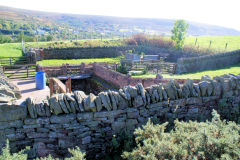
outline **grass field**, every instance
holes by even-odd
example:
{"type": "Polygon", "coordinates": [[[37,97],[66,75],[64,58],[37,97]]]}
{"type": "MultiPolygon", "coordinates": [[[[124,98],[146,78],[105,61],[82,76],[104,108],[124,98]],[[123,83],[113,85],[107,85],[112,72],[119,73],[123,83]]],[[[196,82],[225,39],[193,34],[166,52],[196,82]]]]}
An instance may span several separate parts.
{"type": "MultiPolygon", "coordinates": [[[[240,36],[200,36],[202,37],[187,37],[185,43],[186,45],[190,45],[194,46],[196,39],[197,38],[197,43],[196,47],[199,45],[200,48],[209,48],[209,45],[210,41],[212,41],[211,47],[210,48],[221,52],[224,52],[226,43],[228,43],[228,47],[227,47],[226,51],[230,51],[240,49],[240,36]]],[[[45,48],[50,46],[51,47],[75,47],[80,46],[78,47],[97,46],[116,46],[123,45],[123,42],[119,40],[104,39],[101,41],[100,39],[96,39],[92,40],[85,39],[83,40],[74,41],[54,42],[30,42],[26,43],[25,47],[36,47],[36,48],[40,47],[45,48]]],[[[18,56],[22,56],[21,47],[21,43],[9,43],[5,44],[0,44],[0,57],[8,57],[12,56],[13,57],[18,56]]]]}
{"type": "Polygon", "coordinates": [[[119,61],[121,57],[118,57],[114,58],[100,58],[84,59],[66,59],[68,60],[60,59],[54,59],[46,60],[38,61],[37,63],[41,65],[42,66],[60,66],[64,63],[72,64],[75,65],[83,63],[88,64],[88,63],[99,62],[106,62],[115,61],[119,61]]]}
{"type": "Polygon", "coordinates": [[[199,37],[191,37],[187,37],[185,43],[186,45],[190,45],[195,46],[195,44],[196,38],[197,38],[197,43],[196,48],[199,45],[200,48],[209,48],[210,45],[210,41],[212,41],[212,43],[210,49],[216,50],[219,51],[225,51],[225,47],[227,42],[228,44],[226,51],[231,51],[235,50],[240,49],[240,36],[201,36],[199,37]]]}
{"type": "MultiPolygon", "coordinates": [[[[233,74],[237,75],[240,74],[240,62],[239,64],[228,67],[223,68],[216,70],[209,70],[200,72],[185,74],[178,75],[162,74],[164,78],[168,78],[181,79],[185,79],[189,78],[194,79],[199,79],[204,75],[208,75],[212,78],[216,76],[218,76],[230,73],[233,74]]],[[[143,75],[131,76],[134,77],[151,78],[155,78],[156,76],[156,74],[154,74],[148,73],[143,75]]]]}
{"type": "Polygon", "coordinates": [[[18,57],[22,56],[22,52],[21,45],[20,43],[8,43],[4,44],[0,44],[0,57],[18,57]]]}

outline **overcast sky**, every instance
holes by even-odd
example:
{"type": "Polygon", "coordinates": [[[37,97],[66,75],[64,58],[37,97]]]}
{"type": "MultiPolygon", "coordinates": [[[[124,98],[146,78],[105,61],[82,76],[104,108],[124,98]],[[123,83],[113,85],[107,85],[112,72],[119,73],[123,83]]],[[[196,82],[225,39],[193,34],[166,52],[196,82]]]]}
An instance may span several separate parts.
{"type": "Polygon", "coordinates": [[[100,15],[112,16],[131,17],[157,18],[176,19],[183,19],[202,23],[218,25],[236,29],[240,31],[240,14],[239,10],[240,4],[240,0],[0,0],[0,5],[2,5],[20,8],[43,11],[53,12],[72,13],[77,14],[100,15]]]}

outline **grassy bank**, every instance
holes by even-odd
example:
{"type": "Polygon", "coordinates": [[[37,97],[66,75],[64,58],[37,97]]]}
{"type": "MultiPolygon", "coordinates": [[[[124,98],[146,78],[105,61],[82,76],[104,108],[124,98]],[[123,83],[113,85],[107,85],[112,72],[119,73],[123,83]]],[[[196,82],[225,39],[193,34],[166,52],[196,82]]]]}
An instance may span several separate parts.
{"type": "Polygon", "coordinates": [[[64,63],[72,64],[75,65],[83,63],[88,64],[88,63],[99,62],[106,62],[115,61],[119,61],[121,57],[118,57],[114,58],[100,58],[84,59],[65,59],[67,60],[63,59],[53,59],[38,61],[37,63],[42,66],[60,66],[64,63]]]}
{"type": "MultiPolygon", "coordinates": [[[[185,42],[186,46],[198,47],[198,45],[200,49],[211,49],[216,50],[220,52],[229,51],[240,49],[240,36],[201,36],[201,37],[187,37],[185,42]],[[225,49],[226,43],[228,43],[227,49],[225,49]],[[197,38],[197,42],[195,46],[196,39],[197,38]],[[210,45],[210,41],[212,41],[211,46],[210,45]]],[[[122,40],[118,40],[102,39],[104,40],[96,39],[92,40],[86,39],[82,40],[74,41],[68,41],[46,42],[32,42],[26,43],[25,47],[45,48],[52,47],[83,47],[87,47],[106,46],[120,46],[125,44],[122,40]]],[[[6,43],[4,44],[0,44],[0,57],[17,57],[22,56],[21,45],[21,43],[6,43]]],[[[170,39],[167,36],[166,39],[170,39]]]]}
{"type": "Polygon", "coordinates": [[[123,45],[123,42],[121,40],[117,40],[103,39],[104,40],[98,39],[82,39],[84,40],[62,41],[58,41],[40,42],[30,42],[26,43],[26,47],[27,46],[34,48],[50,48],[48,47],[56,48],[73,47],[89,47],[106,46],[119,46],[123,45]]]}
{"type": "MultiPolygon", "coordinates": [[[[240,62],[239,64],[228,67],[223,68],[216,70],[209,70],[200,72],[184,74],[177,75],[163,74],[162,74],[164,78],[168,78],[181,79],[185,79],[189,78],[194,79],[199,79],[204,75],[208,75],[212,78],[213,77],[222,75],[231,73],[236,75],[240,74],[240,62]]],[[[133,76],[132,77],[150,78],[155,78],[156,76],[156,74],[146,73],[148,74],[145,74],[133,76]]]]}
{"type": "Polygon", "coordinates": [[[196,46],[197,48],[199,44],[199,48],[208,48],[219,51],[233,51],[234,50],[240,49],[240,36],[202,36],[198,37],[187,37],[185,43],[187,45],[195,46],[196,38],[197,40],[196,46]],[[228,43],[227,48],[226,50],[225,49],[226,43],[228,43]],[[211,43],[211,47],[210,45],[210,41],[212,41],[211,43]]]}
{"type": "Polygon", "coordinates": [[[22,56],[22,51],[21,44],[19,43],[7,43],[3,44],[0,44],[0,57],[18,57],[22,56]]]}

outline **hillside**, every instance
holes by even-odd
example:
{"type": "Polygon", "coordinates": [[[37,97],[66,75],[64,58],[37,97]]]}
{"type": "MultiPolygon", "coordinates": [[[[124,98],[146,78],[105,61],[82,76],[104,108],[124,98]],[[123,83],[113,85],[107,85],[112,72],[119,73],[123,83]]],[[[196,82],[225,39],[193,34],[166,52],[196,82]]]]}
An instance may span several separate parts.
{"type": "MultiPolygon", "coordinates": [[[[77,37],[84,38],[98,38],[102,35],[106,37],[129,35],[135,33],[144,32],[150,34],[170,35],[170,32],[173,26],[174,20],[164,19],[131,18],[113,17],[105,16],[83,15],[56,13],[43,12],[12,8],[3,6],[0,6],[0,31],[4,34],[17,34],[23,31],[29,35],[46,35],[50,34],[54,36],[59,39],[73,39],[77,37]]],[[[199,36],[207,35],[214,36],[233,36],[240,35],[240,31],[235,30],[233,29],[216,26],[203,24],[192,22],[188,22],[190,25],[188,32],[188,35],[199,36]]]]}

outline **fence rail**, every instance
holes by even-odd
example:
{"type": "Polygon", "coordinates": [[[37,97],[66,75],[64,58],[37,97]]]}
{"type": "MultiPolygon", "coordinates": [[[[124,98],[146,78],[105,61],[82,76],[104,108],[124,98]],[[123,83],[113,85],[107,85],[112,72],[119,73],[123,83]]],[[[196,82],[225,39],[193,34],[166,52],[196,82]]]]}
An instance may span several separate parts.
{"type": "Polygon", "coordinates": [[[4,66],[5,65],[16,65],[27,64],[28,62],[28,60],[26,56],[21,56],[23,57],[0,57],[0,65],[4,66]]]}
{"type": "Polygon", "coordinates": [[[116,71],[120,63],[126,67],[127,71],[132,72],[136,71],[137,72],[146,70],[150,72],[157,73],[169,73],[174,74],[176,71],[176,65],[175,63],[171,63],[165,62],[162,60],[143,60],[139,61],[125,60],[121,60],[121,62],[117,61],[103,62],[97,64],[99,64],[112,69],[116,71]]]}
{"type": "Polygon", "coordinates": [[[111,61],[107,62],[99,62],[98,64],[111,69],[115,71],[117,71],[117,67],[121,64],[120,63],[119,61],[111,61]]]}
{"type": "Polygon", "coordinates": [[[29,64],[25,65],[5,65],[1,67],[3,67],[4,75],[11,79],[22,78],[24,78],[35,77],[36,67],[36,65],[34,64],[29,64]]]}

